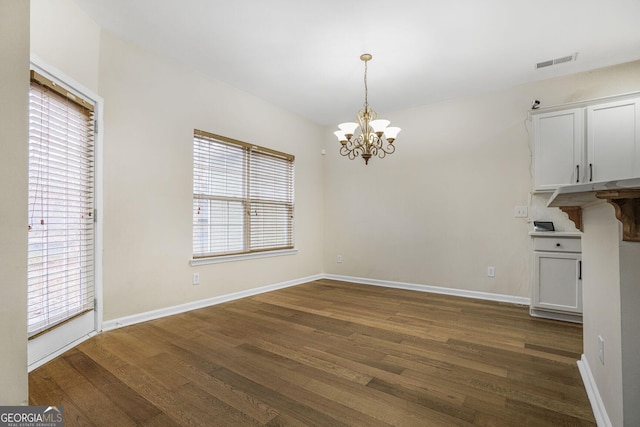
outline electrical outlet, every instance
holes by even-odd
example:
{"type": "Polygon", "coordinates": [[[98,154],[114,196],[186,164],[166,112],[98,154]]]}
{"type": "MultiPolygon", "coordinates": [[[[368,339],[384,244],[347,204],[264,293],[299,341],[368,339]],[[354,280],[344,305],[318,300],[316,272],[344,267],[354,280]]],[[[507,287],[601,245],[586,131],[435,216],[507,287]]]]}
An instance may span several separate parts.
{"type": "Polygon", "coordinates": [[[492,278],[495,277],[495,267],[491,266],[490,266],[488,267],[487,268],[487,276],[492,278]]]}
{"type": "Polygon", "coordinates": [[[604,339],[600,336],[598,336],[599,350],[599,358],[600,362],[604,365],[604,339]]]}
{"type": "Polygon", "coordinates": [[[514,209],[514,216],[517,218],[524,218],[528,217],[528,207],[526,206],[515,206],[514,209]]]}
{"type": "Polygon", "coordinates": [[[341,255],[337,255],[336,260],[337,263],[342,263],[343,261],[342,257],[341,255]]]}
{"type": "Polygon", "coordinates": [[[195,285],[199,285],[200,283],[200,274],[196,272],[197,273],[193,273],[193,279],[192,284],[195,285]]]}

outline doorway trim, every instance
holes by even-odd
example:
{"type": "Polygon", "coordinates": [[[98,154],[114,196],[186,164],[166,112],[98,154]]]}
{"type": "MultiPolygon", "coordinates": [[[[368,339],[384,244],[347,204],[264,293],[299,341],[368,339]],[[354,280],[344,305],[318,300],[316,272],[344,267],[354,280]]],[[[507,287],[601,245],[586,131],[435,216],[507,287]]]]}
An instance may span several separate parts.
{"type": "MultiPolygon", "coordinates": [[[[60,348],[53,351],[42,351],[37,344],[27,343],[28,365],[28,373],[96,334],[102,330],[103,308],[103,178],[103,134],[104,100],[94,92],[57,68],[48,64],[32,53],[30,59],[30,68],[45,76],[62,83],[74,92],[95,103],[94,112],[95,125],[94,136],[94,206],[96,210],[96,221],[94,227],[95,238],[94,247],[94,282],[95,302],[93,314],[94,329],[86,335],[66,343],[60,348]],[[30,356],[37,355],[35,360],[30,356]]],[[[51,329],[48,333],[54,334],[54,339],[66,340],[64,327],[51,329]]],[[[23,327],[27,327],[26,323],[23,327]]]]}

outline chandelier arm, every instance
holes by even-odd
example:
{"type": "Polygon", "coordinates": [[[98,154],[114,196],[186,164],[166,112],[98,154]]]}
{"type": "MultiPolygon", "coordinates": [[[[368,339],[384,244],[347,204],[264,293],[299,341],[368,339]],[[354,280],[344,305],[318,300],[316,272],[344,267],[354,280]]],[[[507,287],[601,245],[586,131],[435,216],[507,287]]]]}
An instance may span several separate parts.
{"type": "Polygon", "coordinates": [[[347,157],[351,160],[356,159],[354,158],[358,155],[354,154],[353,150],[350,150],[343,146],[342,146],[340,150],[340,154],[347,157]]]}
{"type": "Polygon", "coordinates": [[[373,140],[371,145],[377,148],[382,148],[383,144],[383,139],[374,134],[372,138],[372,140],[373,140]]]}
{"type": "Polygon", "coordinates": [[[360,135],[354,139],[349,140],[346,144],[342,145],[340,149],[340,154],[344,156],[348,156],[352,161],[356,157],[363,154],[367,152],[366,144],[363,143],[363,139],[362,135],[360,135]]]}
{"type": "Polygon", "coordinates": [[[369,151],[367,145],[363,143],[361,143],[353,150],[359,154],[357,155],[362,155],[368,153],[369,151]]]}
{"type": "Polygon", "coordinates": [[[388,142],[386,147],[382,146],[378,148],[380,148],[377,153],[378,157],[380,158],[384,158],[387,154],[391,154],[395,152],[395,146],[388,142]]]}
{"type": "Polygon", "coordinates": [[[353,139],[346,145],[352,150],[363,150],[366,148],[366,144],[364,143],[364,139],[362,135],[360,135],[354,139],[353,139]]]}
{"type": "Polygon", "coordinates": [[[350,150],[348,149],[344,146],[342,146],[340,150],[340,154],[343,156],[347,156],[351,159],[353,159],[354,153],[353,155],[353,150],[350,150]]]}

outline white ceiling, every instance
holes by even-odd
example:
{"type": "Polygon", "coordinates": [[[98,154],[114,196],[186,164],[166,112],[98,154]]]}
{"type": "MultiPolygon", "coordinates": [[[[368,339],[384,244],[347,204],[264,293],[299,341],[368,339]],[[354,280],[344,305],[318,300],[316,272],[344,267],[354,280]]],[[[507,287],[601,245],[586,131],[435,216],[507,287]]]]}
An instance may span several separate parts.
{"type": "Polygon", "coordinates": [[[398,110],[624,62],[640,59],[640,0],[278,0],[75,0],[101,27],[151,51],[176,59],[213,77],[323,125],[352,120],[364,101],[363,64],[358,58],[365,51],[373,55],[368,74],[370,105],[381,115],[398,110]],[[577,61],[537,70],[533,66],[538,62],[568,55],[579,52],[577,61]]]}

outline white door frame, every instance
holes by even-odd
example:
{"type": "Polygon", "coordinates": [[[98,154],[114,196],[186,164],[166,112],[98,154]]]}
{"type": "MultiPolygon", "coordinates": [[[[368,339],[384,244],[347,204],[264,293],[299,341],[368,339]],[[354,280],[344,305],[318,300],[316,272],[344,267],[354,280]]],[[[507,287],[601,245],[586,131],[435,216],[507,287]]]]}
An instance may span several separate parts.
{"type": "Polygon", "coordinates": [[[77,326],[71,327],[67,324],[63,324],[35,338],[28,341],[28,368],[29,372],[56,357],[102,330],[103,297],[103,214],[103,143],[103,122],[104,100],[92,91],[60,70],[47,64],[35,55],[31,54],[31,68],[39,73],[56,81],[60,81],[70,90],[95,103],[94,116],[96,123],[94,141],[94,205],[97,212],[97,217],[94,230],[94,288],[96,304],[93,311],[83,314],[72,321],[77,326]],[[79,330],[83,331],[81,336],[77,336],[79,330]]]}

